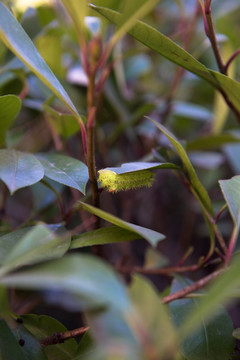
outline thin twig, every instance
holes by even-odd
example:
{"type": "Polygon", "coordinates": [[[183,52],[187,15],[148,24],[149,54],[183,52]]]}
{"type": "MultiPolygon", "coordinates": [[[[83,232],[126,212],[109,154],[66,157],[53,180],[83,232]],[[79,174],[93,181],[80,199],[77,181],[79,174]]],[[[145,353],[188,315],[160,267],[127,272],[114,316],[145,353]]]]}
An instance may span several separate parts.
{"type": "Polygon", "coordinates": [[[240,53],[240,49],[237,49],[230,57],[224,66],[225,70],[225,73],[227,73],[229,67],[232,62],[240,53]]]}
{"type": "Polygon", "coordinates": [[[72,338],[76,337],[83,334],[87,331],[89,330],[89,326],[87,327],[82,327],[72,330],[64,332],[57,332],[52,335],[52,336],[42,339],[40,342],[42,346],[47,346],[56,344],[60,344],[69,339],[72,338]]]}
{"type": "Polygon", "coordinates": [[[169,303],[175,300],[183,298],[187,295],[194,292],[199,290],[214,279],[224,272],[224,269],[220,269],[201,279],[194,283],[194,284],[187,286],[184,288],[174,293],[164,297],[161,299],[162,303],[169,303]]]}

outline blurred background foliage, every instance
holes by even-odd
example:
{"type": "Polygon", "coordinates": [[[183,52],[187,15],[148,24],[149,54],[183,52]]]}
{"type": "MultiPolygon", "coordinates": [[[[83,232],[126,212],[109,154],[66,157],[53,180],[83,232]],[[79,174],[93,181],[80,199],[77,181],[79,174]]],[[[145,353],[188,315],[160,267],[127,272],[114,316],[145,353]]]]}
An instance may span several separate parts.
{"type": "MultiPolygon", "coordinates": [[[[127,35],[114,47],[111,57],[113,68],[105,85],[97,115],[96,130],[96,163],[97,169],[113,166],[132,161],[157,161],[168,160],[179,165],[179,161],[166,139],[145,116],[145,114],[167,126],[182,142],[201,181],[208,191],[216,213],[225,203],[217,180],[240,174],[240,135],[239,126],[233,114],[227,107],[217,91],[202,79],[180,68],[127,35]]],[[[150,267],[176,264],[189,249],[194,249],[186,264],[194,263],[208,251],[208,233],[197,202],[170,169],[156,172],[156,179],[152,187],[113,194],[106,192],[101,192],[101,208],[129,222],[158,231],[166,235],[167,240],[160,243],[154,251],[143,239],[136,242],[104,245],[97,252],[99,256],[114,266],[143,266],[150,267]]],[[[66,113],[65,107],[36,76],[0,42],[0,95],[15,94],[22,100],[22,109],[6,131],[5,147],[31,153],[48,152],[54,150],[80,160],[84,159],[79,128],[73,116],[66,113]]],[[[3,3],[12,10],[27,33],[34,42],[39,52],[61,82],[84,120],[87,113],[86,95],[87,79],[80,60],[80,52],[77,35],[72,22],[60,1],[8,1],[3,3]]],[[[215,59],[204,31],[202,16],[197,1],[193,0],[172,1],[163,0],[143,19],[182,47],[207,67],[217,71],[215,59]]],[[[61,223],[61,216],[54,192],[41,183],[19,190],[10,197],[5,184],[0,183],[0,233],[4,234],[27,225],[32,225],[39,221],[54,224],[61,223]]],[[[88,321],[93,329],[101,328],[102,336],[96,335],[100,347],[93,359],[139,359],[139,347],[134,348],[132,334],[124,320],[115,328],[114,317],[120,319],[119,310],[112,308],[107,313],[87,314],[88,321]],[[114,341],[105,349],[104,344],[109,333],[117,341],[114,348],[114,341]]],[[[28,312],[53,316],[71,328],[80,326],[83,320],[81,312],[72,313],[69,309],[74,301],[66,295],[43,292],[37,293],[19,290],[11,299],[13,311],[21,315],[28,312]]],[[[215,26],[223,58],[228,59],[232,52],[240,47],[239,29],[240,5],[238,0],[214,0],[211,5],[215,26]]],[[[98,32],[105,43],[110,39],[115,28],[91,9],[86,22],[88,39],[98,32]]],[[[51,180],[49,185],[60,194],[67,213],[75,201],[83,198],[78,191],[51,180]]],[[[66,226],[71,230],[78,227],[80,233],[91,229],[91,218],[82,211],[73,216],[66,226]]],[[[149,274],[158,291],[169,291],[170,277],[149,274]]],[[[228,238],[232,228],[232,221],[228,213],[224,212],[219,223],[223,236],[228,238]]],[[[240,58],[236,57],[229,70],[229,76],[239,81],[240,58]]],[[[92,4],[121,9],[122,1],[96,0],[92,4]]],[[[239,311],[237,305],[230,310],[235,327],[240,325],[239,311]]],[[[142,296],[141,286],[152,286],[147,283],[140,285],[141,279],[136,277],[134,284],[137,296],[142,296]]],[[[209,267],[188,275],[194,280],[209,273],[209,267]]],[[[92,341],[84,334],[86,350],[92,341]]],[[[150,301],[155,304],[154,295],[151,291],[150,301]]],[[[143,314],[147,305],[140,304],[143,314]]],[[[123,277],[127,283],[131,277],[127,275],[123,277]]],[[[91,252],[90,248],[85,248],[84,253],[91,252]]],[[[74,343],[71,347],[75,349],[78,345],[74,343]]],[[[190,359],[187,351],[184,355],[190,359]]]]}

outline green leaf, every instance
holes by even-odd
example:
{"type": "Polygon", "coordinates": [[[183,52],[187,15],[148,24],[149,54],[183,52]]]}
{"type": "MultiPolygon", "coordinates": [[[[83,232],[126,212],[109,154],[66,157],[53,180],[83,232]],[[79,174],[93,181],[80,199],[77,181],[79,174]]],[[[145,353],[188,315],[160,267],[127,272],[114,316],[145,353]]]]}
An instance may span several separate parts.
{"type": "Polygon", "coordinates": [[[148,162],[131,162],[129,163],[125,163],[123,164],[119,167],[113,167],[103,169],[105,170],[109,170],[114,172],[120,175],[121,174],[136,172],[139,172],[144,170],[148,170],[167,169],[180,169],[178,166],[172,163],[149,162],[148,162]]]}
{"type": "Polygon", "coordinates": [[[39,160],[44,168],[45,176],[59,183],[69,186],[78,190],[85,195],[86,182],[87,183],[89,178],[87,166],[79,160],[64,155],[56,154],[44,154],[42,153],[37,155],[38,160],[39,160]]]}
{"type": "MultiPolygon", "coordinates": [[[[234,340],[232,336],[233,326],[231,319],[223,307],[216,306],[214,317],[210,320],[203,316],[199,317],[199,322],[197,331],[192,331],[185,337],[181,344],[181,350],[184,357],[188,360],[229,360],[232,356],[235,344],[234,340]]],[[[191,299],[183,299],[174,301],[170,303],[170,310],[171,318],[178,328],[180,327],[179,333],[181,337],[181,328],[192,313],[198,313],[200,306],[199,307],[200,300],[196,298],[191,299]]],[[[190,280],[179,277],[172,282],[171,294],[193,283],[190,280]]]]}
{"type": "Polygon", "coordinates": [[[117,226],[110,226],[108,227],[102,228],[94,231],[86,232],[80,235],[73,236],[71,244],[70,249],[80,248],[88,246],[108,244],[120,242],[126,242],[138,239],[141,237],[137,234],[117,226]]]}
{"type": "Polygon", "coordinates": [[[63,303],[71,309],[91,309],[106,306],[113,307],[125,312],[129,306],[129,302],[124,287],[118,278],[109,266],[97,258],[93,256],[82,254],[67,255],[61,259],[53,260],[47,263],[30,267],[25,270],[19,271],[1,278],[0,283],[19,288],[32,289],[39,289],[52,290],[51,295],[51,302],[63,303]],[[71,298],[64,298],[62,292],[70,294],[71,298]],[[53,289],[56,294],[55,300],[53,296],[53,289]]]}
{"type": "Polygon", "coordinates": [[[22,351],[22,349],[9,328],[7,324],[4,320],[0,319],[0,335],[1,333],[0,340],[0,359],[3,360],[26,360],[26,359],[22,351]]]}
{"type": "Polygon", "coordinates": [[[191,182],[191,184],[193,188],[196,192],[199,198],[206,208],[209,213],[213,215],[213,211],[211,201],[206,190],[199,180],[197,175],[194,169],[184,148],[183,147],[173,134],[168,130],[161,124],[155,121],[148,117],[147,118],[149,119],[155,124],[160,131],[164,133],[171,143],[177,152],[182,161],[183,164],[187,172],[191,182]]]}
{"type": "MultiPolygon", "coordinates": [[[[20,317],[22,318],[24,327],[28,329],[36,338],[39,341],[54,334],[56,332],[63,332],[67,331],[67,328],[57,320],[51,317],[45,315],[41,315],[27,314],[20,317]]],[[[69,339],[63,343],[45,347],[44,350],[49,360],[67,360],[67,359],[71,360],[74,356],[77,350],[77,343],[75,339],[69,339]]]]}
{"type": "Polygon", "coordinates": [[[19,113],[21,106],[21,102],[19,98],[17,96],[13,95],[7,95],[3,96],[0,96],[0,112],[1,116],[0,121],[0,146],[2,146],[5,142],[5,138],[7,130],[9,129],[18,113],[19,113]]]}
{"type": "MultiPolygon", "coordinates": [[[[208,69],[183,49],[168,38],[152,27],[140,21],[136,21],[138,22],[127,32],[136,39],[145,45],[171,61],[191,72],[192,72],[208,81],[213,85],[216,86],[216,81],[213,76],[209,73],[208,69]]],[[[121,24],[122,18],[121,14],[113,10],[101,7],[91,7],[96,11],[115,24],[121,24]]]]}
{"type": "MultiPolygon", "coordinates": [[[[24,187],[29,186],[39,181],[43,178],[44,174],[44,170],[40,162],[33,155],[10,149],[8,150],[2,149],[4,150],[0,150],[0,178],[7,186],[11,194],[12,194],[17,190],[24,187]]],[[[0,5],[1,8],[1,2],[0,5]]]]}
{"type": "MultiPolygon", "coordinates": [[[[133,304],[134,310],[136,310],[139,317],[139,324],[133,322],[133,330],[137,325],[136,332],[140,331],[139,327],[148,334],[151,345],[157,350],[159,358],[164,359],[167,354],[171,359],[177,350],[176,343],[176,333],[170,320],[167,307],[161,303],[160,297],[157,293],[150,281],[139,275],[134,275],[129,292],[133,304]]],[[[131,324],[132,319],[130,321],[131,324]]]]}
{"type": "Polygon", "coordinates": [[[110,214],[104,211],[82,202],[78,202],[77,204],[77,208],[78,206],[84,210],[89,212],[115,225],[124,229],[132,232],[145,239],[151,243],[151,245],[156,246],[158,242],[164,239],[165,237],[164,235],[155,231],[136,225],[127,222],[122,220],[117,217],[110,214]]]}
{"type": "Polygon", "coordinates": [[[192,333],[193,330],[196,329],[203,318],[207,318],[209,320],[216,314],[217,309],[220,304],[227,304],[233,301],[232,297],[239,293],[240,280],[239,276],[240,268],[240,257],[238,254],[233,260],[229,267],[218,276],[208,287],[206,296],[198,302],[199,306],[197,311],[191,313],[188,318],[182,326],[180,333],[183,336],[187,336],[192,333]]]}
{"type": "Polygon", "coordinates": [[[69,109],[78,120],[82,123],[80,116],[77,111],[70,98],[60,83],[44,60],[42,58],[31,40],[25,32],[22,27],[15,18],[9,10],[0,2],[0,38],[9,49],[28,66],[37,77],[42,80],[45,85],[50,88],[53,92],[69,109]]]}
{"type": "MultiPolygon", "coordinates": [[[[221,89],[226,93],[229,99],[240,112],[240,84],[228,77],[212,70],[208,69],[187,52],[171,40],[152,27],[138,20],[137,23],[129,30],[127,30],[129,34],[133,36],[134,38],[174,63],[204,79],[216,88],[221,89]]],[[[122,19],[122,15],[119,13],[110,9],[101,7],[91,7],[110,21],[117,25],[121,24],[122,19]]]]}
{"type": "MultiPolygon", "coordinates": [[[[1,237],[0,240],[0,250],[3,251],[4,257],[2,257],[2,267],[0,267],[0,276],[10,271],[21,266],[33,264],[55,258],[62,257],[70,247],[70,237],[58,237],[44,226],[42,225],[37,225],[21,237],[19,238],[18,231],[12,233],[1,237]]],[[[21,229],[19,233],[22,233],[21,229]]]]}
{"type": "Polygon", "coordinates": [[[219,180],[219,183],[223,194],[226,201],[232,217],[234,222],[237,227],[239,227],[240,223],[240,175],[236,176],[232,178],[227,180],[219,180]]]}
{"type": "MultiPolygon", "coordinates": [[[[24,354],[24,359],[29,360],[35,359],[40,360],[48,360],[48,359],[39,341],[21,324],[17,324],[17,327],[14,323],[15,326],[12,327],[12,331],[18,343],[20,342],[18,341],[24,341],[24,345],[21,347],[19,344],[19,348],[21,348],[21,352],[24,354]]],[[[15,355],[19,353],[19,349],[18,351],[15,355]]]]}
{"type": "Polygon", "coordinates": [[[62,114],[49,107],[45,105],[44,107],[45,111],[45,115],[47,120],[53,127],[57,132],[61,136],[66,139],[78,132],[80,129],[78,124],[73,116],[69,114],[62,114]]]}
{"type": "Polygon", "coordinates": [[[124,5],[123,12],[121,15],[120,20],[117,24],[119,27],[115,34],[113,36],[110,40],[113,46],[114,45],[118,42],[125,33],[130,31],[134,25],[137,19],[139,19],[147,15],[156,5],[159,1],[160,0],[143,0],[135,1],[137,0],[134,0],[130,1],[125,1],[124,5]]]}
{"type": "Polygon", "coordinates": [[[62,0],[62,2],[67,10],[73,21],[76,29],[78,33],[82,31],[85,27],[84,19],[87,15],[88,9],[87,4],[87,0],[78,0],[80,1],[72,0],[62,0]]]}
{"type": "Polygon", "coordinates": [[[235,134],[227,133],[221,133],[223,134],[214,135],[210,135],[201,137],[197,137],[196,139],[188,141],[186,145],[186,150],[188,151],[197,150],[201,150],[218,149],[225,145],[229,143],[239,143],[240,141],[240,137],[235,134]]]}

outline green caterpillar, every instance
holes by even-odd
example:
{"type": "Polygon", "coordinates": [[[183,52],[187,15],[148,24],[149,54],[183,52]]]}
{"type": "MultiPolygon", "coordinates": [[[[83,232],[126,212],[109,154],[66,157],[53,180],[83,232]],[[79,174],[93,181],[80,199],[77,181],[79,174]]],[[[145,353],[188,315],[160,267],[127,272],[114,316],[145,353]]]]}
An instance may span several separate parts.
{"type": "Polygon", "coordinates": [[[131,172],[122,174],[118,174],[110,170],[104,169],[98,171],[99,176],[98,180],[103,188],[105,188],[110,192],[116,192],[126,190],[143,187],[151,187],[154,180],[155,174],[150,171],[146,170],[131,172]]]}

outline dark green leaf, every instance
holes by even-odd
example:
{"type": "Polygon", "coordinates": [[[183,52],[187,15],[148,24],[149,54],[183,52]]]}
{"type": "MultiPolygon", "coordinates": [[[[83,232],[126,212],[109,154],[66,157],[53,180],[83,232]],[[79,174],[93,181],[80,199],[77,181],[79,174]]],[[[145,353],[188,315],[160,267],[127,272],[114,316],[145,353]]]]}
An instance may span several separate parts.
{"type": "Polygon", "coordinates": [[[15,118],[19,112],[21,107],[21,102],[19,98],[17,96],[13,95],[6,95],[0,97],[0,115],[1,113],[0,122],[0,146],[4,144],[5,142],[5,136],[7,131],[12,124],[15,118]]]}
{"type": "Polygon", "coordinates": [[[82,121],[76,109],[68,95],[62,86],[38,52],[31,40],[25,32],[22,27],[17,21],[10,11],[0,2],[0,38],[9,49],[18,57],[34,72],[36,76],[40,78],[53,92],[70,110],[80,121],[82,121]]]}
{"type": "MultiPolygon", "coordinates": [[[[4,150],[0,150],[0,179],[6,184],[9,189],[10,193],[12,194],[17,190],[24,187],[29,186],[41,180],[44,175],[44,171],[43,167],[36,157],[30,154],[29,154],[14,150],[4,150]]],[[[0,5],[1,8],[1,2],[0,5]]]]}
{"type": "Polygon", "coordinates": [[[86,232],[80,235],[73,236],[71,244],[70,249],[74,249],[88,246],[108,244],[113,243],[129,241],[135,240],[140,238],[140,235],[137,234],[117,226],[111,226],[103,228],[94,231],[86,232]]]}
{"type": "Polygon", "coordinates": [[[86,165],[80,161],[76,159],[64,155],[56,154],[44,154],[42,153],[37,155],[38,158],[44,168],[45,176],[55,181],[60,183],[74,188],[78,190],[85,195],[86,182],[87,183],[89,178],[88,175],[88,170],[86,165]]]}
{"type": "Polygon", "coordinates": [[[83,209],[117,226],[134,233],[150,242],[153,246],[156,246],[158,242],[164,239],[165,237],[164,235],[155,231],[130,223],[124,221],[119,218],[108,213],[102,210],[96,208],[90,205],[86,204],[82,202],[78,202],[77,205],[78,206],[83,209]]]}
{"type": "MultiPolygon", "coordinates": [[[[24,355],[24,359],[27,360],[31,360],[35,359],[40,360],[48,360],[43,348],[38,340],[21,324],[17,324],[17,327],[14,323],[15,326],[11,329],[18,343],[22,342],[22,346],[18,345],[21,349],[21,351],[24,355]]],[[[14,355],[17,356],[19,352],[19,351],[14,355]]]]}
{"type": "Polygon", "coordinates": [[[54,290],[56,293],[55,301],[60,303],[63,299],[59,296],[59,292],[69,293],[72,296],[69,304],[70,310],[82,308],[89,309],[101,306],[108,306],[115,307],[124,312],[128,308],[129,304],[124,287],[118,278],[109,266],[97,258],[89,255],[68,255],[61,259],[53,260],[47,263],[31,267],[15,274],[11,274],[2,278],[0,283],[19,288],[32,289],[39,289],[54,290]]]}
{"type": "Polygon", "coordinates": [[[17,231],[0,238],[0,250],[3,251],[4,257],[2,255],[2,267],[0,267],[0,276],[20,266],[33,264],[55,258],[63,256],[70,246],[70,237],[58,237],[49,230],[44,225],[38,225],[30,230],[22,236],[24,230],[17,231]]]}
{"type": "Polygon", "coordinates": [[[21,347],[15,338],[5,321],[0,319],[0,359],[3,360],[26,360],[21,347]]]}
{"type": "MultiPolygon", "coordinates": [[[[233,326],[231,319],[223,307],[216,306],[214,317],[210,320],[203,316],[199,319],[198,330],[192,332],[185,337],[181,345],[182,353],[184,357],[188,360],[229,360],[233,353],[235,343],[232,336],[233,326]]],[[[192,313],[198,313],[200,300],[196,298],[191,299],[183,299],[174,301],[170,303],[170,313],[173,321],[176,325],[178,327],[184,326],[186,321],[192,313]]],[[[193,283],[190,280],[182,278],[174,279],[171,291],[173,293],[193,283]]],[[[180,337],[181,335],[181,329],[180,331],[180,337]]]]}
{"type": "MultiPolygon", "coordinates": [[[[39,341],[54,334],[56,332],[63,332],[67,331],[66,327],[54,318],[48,316],[42,315],[27,314],[20,317],[22,318],[24,327],[28,329],[39,341]]],[[[77,344],[75,339],[69,339],[61,344],[57,344],[50,346],[45,347],[45,352],[47,355],[49,360],[67,360],[67,359],[71,360],[77,350],[77,344]]]]}

